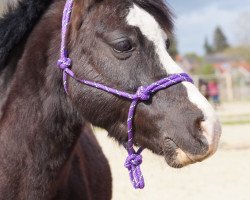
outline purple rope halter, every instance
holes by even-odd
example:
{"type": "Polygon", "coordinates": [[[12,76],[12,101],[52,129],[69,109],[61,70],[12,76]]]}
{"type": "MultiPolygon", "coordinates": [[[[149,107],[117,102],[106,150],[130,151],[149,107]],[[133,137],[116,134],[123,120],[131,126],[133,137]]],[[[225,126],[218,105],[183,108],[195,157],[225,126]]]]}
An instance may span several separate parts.
{"type": "Polygon", "coordinates": [[[149,100],[154,93],[160,90],[165,89],[181,82],[186,81],[193,83],[192,79],[185,73],[175,74],[171,75],[156,82],[148,86],[143,86],[139,87],[136,93],[132,94],[111,88],[107,86],[94,82],[77,78],[71,69],[71,60],[68,56],[68,53],[66,47],[66,36],[68,25],[70,21],[73,4],[73,0],[67,0],[66,3],[63,14],[62,25],[62,31],[61,54],[60,58],[58,61],[58,66],[63,72],[63,83],[65,91],[68,95],[67,82],[67,76],[71,77],[80,83],[99,89],[104,91],[127,99],[132,101],[129,110],[127,122],[128,134],[128,140],[126,148],[128,152],[128,156],[126,160],[124,165],[129,171],[129,175],[132,183],[135,189],[140,189],[144,188],[144,179],[141,172],[140,167],[142,160],[141,152],[144,150],[141,146],[138,151],[135,151],[133,147],[133,135],[134,137],[133,128],[133,120],[135,113],[136,107],[138,103],[149,100]]]}

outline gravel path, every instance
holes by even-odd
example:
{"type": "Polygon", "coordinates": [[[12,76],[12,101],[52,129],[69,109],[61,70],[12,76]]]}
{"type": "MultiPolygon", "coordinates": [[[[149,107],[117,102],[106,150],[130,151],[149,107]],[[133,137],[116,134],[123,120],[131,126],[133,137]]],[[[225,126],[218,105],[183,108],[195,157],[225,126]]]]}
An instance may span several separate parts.
{"type": "Polygon", "coordinates": [[[123,163],[126,156],[125,150],[117,145],[113,140],[106,137],[107,133],[104,131],[97,131],[97,137],[111,165],[113,177],[113,199],[116,200],[166,200],[172,199],[177,200],[250,200],[250,125],[230,126],[223,127],[223,133],[220,148],[216,154],[211,158],[203,162],[178,170],[168,167],[163,158],[157,156],[147,151],[143,152],[144,161],[142,165],[142,169],[146,183],[146,188],[142,191],[135,191],[132,187],[129,181],[127,170],[123,167],[123,163]]]}

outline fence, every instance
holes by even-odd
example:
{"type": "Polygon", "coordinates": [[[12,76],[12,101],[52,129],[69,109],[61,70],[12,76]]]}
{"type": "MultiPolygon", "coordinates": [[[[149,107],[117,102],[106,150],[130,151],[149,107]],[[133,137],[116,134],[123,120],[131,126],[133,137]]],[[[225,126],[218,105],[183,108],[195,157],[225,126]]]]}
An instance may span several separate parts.
{"type": "Polygon", "coordinates": [[[207,82],[207,83],[214,80],[218,83],[219,87],[220,100],[225,101],[241,101],[250,100],[250,75],[246,73],[247,74],[240,73],[236,71],[236,72],[231,73],[227,73],[220,75],[194,75],[192,76],[197,87],[199,87],[199,83],[201,80],[207,82]]]}

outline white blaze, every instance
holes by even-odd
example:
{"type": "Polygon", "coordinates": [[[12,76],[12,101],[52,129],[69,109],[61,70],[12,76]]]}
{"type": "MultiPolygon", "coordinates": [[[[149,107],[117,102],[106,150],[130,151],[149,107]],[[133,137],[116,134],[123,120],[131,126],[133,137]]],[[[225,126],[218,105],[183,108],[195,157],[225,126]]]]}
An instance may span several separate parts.
{"type": "Polygon", "coordinates": [[[0,0],[0,17],[4,14],[8,12],[9,9],[11,9],[15,8],[20,0],[0,0]]]}
{"type": "Polygon", "coordinates": [[[154,44],[156,53],[158,54],[160,61],[166,69],[168,74],[180,73],[184,71],[174,62],[166,51],[166,47],[165,42],[167,38],[167,37],[166,33],[162,30],[160,26],[157,22],[154,17],[144,10],[136,5],[134,5],[130,10],[130,11],[127,17],[127,21],[129,25],[139,27],[142,33],[142,34],[146,36],[148,40],[152,41],[154,44]]]}
{"type": "MultiPolygon", "coordinates": [[[[143,35],[150,41],[154,43],[156,54],[157,54],[162,65],[165,69],[168,74],[181,73],[184,71],[175,63],[166,50],[165,42],[167,38],[167,36],[153,16],[151,15],[143,9],[138,6],[134,4],[133,7],[131,7],[127,17],[127,22],[129,25],[138,27],[143,35]]],[[[187,91],[189,100],[199,108],[203,113],[205,117],[205,121],[203,122],[202,126],[204,126],[204,135],[209,143],[211,152],[216,150],[220,134],[220,129],[216,134],[214,130],[215,125],[218,121],[218,117],[216,115],[215,111],[205,98],[198,90],[194,85],[188,82],[182,82],[187,91]]]]}

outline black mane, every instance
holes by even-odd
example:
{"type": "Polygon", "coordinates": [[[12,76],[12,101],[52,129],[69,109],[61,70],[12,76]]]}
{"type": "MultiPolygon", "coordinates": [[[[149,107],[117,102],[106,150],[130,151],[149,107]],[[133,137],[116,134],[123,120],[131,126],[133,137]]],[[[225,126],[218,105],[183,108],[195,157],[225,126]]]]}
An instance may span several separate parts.
{"type": "Polygon", "coordinates": [[[170,33],[172,33],[173,27],[173,14],[168,7],[165,1],[161,0],[133,0],[133,2],[148,12],[156,18],[156,19],[160,24],[162,28],[166,31],[170,33]]]}
{"type": "Polygon", "coordinates": [[[11,50],[21,41],[25,34],[26,34],[31,31],[31,30],[43,12],[47,7],[51,1],[52,0],[22,0],[17,7],[6,14],[1,18],[0,19],[0,72],[4,69],[6,62],[8,56],[11,50]]]}

